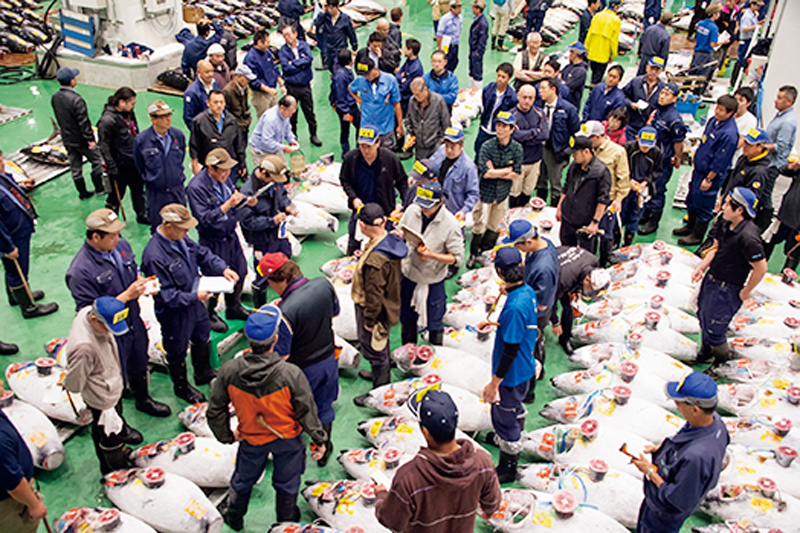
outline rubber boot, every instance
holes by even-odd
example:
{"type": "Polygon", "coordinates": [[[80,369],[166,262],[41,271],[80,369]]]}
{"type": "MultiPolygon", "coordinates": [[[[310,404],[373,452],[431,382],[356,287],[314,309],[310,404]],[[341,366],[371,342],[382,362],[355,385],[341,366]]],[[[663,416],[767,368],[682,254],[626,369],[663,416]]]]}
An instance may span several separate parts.
{"type": "Polygon", "coordinates": [[[733,354],[727,342],[719,345],[710,346],[710,352],[713,357],[713,361],[711,365],[707,370],[710,374],[716,368],[723,364],[731,358],[733,354]]]}
{"type": "Polygon", "coordinates": [[[178,363],[170,363],[168,367],[171,379],[173,380],[174,394],[179,398],[190,404],[200,403],[206,401],[204,394],[190,385],[187,379],[187,369],[185,360],[178,363]]]}
{"type": "Polygon", "coordinates": [[[694,226],[694,229],[691,235],[682,238],[678,240],[678,245],[689,246],[695,246],[702,243],[709,225],[709,221],[703,222],[697,221],[694,226]]]}
{"type": "Polygon", "coordinates": [[[236,531],[241,531],[244,527],[243,518],[247,512],[251,495],[251,491],[243,492],[237,492],[230,488],[228,494],[228,498],[222,505],[220,511],[223,517],[224,522],[232,529],[236,531]]]}
{"type": "MultiPolygon", "coordinates": [[[[6,290],[8,299],[9,306],[14,306],[19,305],[14,295],[8,286],[6,286],[6,290]]],[[[40,290],[36,290],[31,292],[33,293],[34,301],[39,301],[43,299],[46,293],[40,290]]]]}
{"type": "Polygon", "coordinates": [[[504,46],[504,36],[503,38],[502,36],[498,38],[497,49],[499,51],[507,51],[507,50],[504,46]]]}
{"type": "Polygon", "coordinates": [[[328,423],[326,424],[322,424],[323,428],[328,436],[328,439],[325,444],[326,448],[322,458],[316,462],[319,467],[325,467],[333,451],[332,436],[332,423],[328,423]]]}
{"type": "Polygon", "coordinates": [[[0,341],[0,355],[13,355],[19,352],[19,347],[15,344],[7,343],[0,341]]]}
{"type": "Polygon", "coordinates": [[[528,205],[530,201],[531,197],[530,195],[521,194],[518,198],[519,204],[518,202],[518,207],[524,207],[528,205]]]}
{"type": "MultiPolygon", "coordinates": [[[[530,380],[530,385],[529,390],[524,399],[523,398],[523,403],[527,404],[531,404],[535,402],[535,386],[537,379],[535,375],[530,380]]],[[[524,420],[523,423],[524,425],[524,420]]]]}
{"type": "Polygon", "coordinates": [[[599,260],[601,268],[607,268],[613,246],[613,242],[611,239],[607,239],[601,238],[599,244],[599,260]]]}
{"type": "Polygon", "coordinates": [[[234,292],[230,294],[225,294],[226,310],[225,315],[227,320],[247,320],[247,317],[252,313],[241,306],[241,296],[243,288],[243,280],[239,280],[234,287],[234,292]]]}
{"type": "Polygon", "coordinates": [[[191,358],[194,370],[194,381],[196,385],[201,386],[210,383],[216,376],[216,371],[210,366],[210,340],[203,342],[190,342],[190,350],[191,358]]]}
{"type": "Polygon", "coordinates": [[[496,470],[499,482],[500,484],[516,482],[519,454],[512,455],[501,450],[498,463],[496,470]]]}
{"type": "Polygon", "coordinates": [[[171,413],[171,409],[165,404],[154,400],[150,397],[148,389],[148,380],[147,375],[133,377],[129,377],[129,386],[134,396],[136,409],[151,416],[158,417],[168,417],[171,413]]]}
{"type": "Polygon", "coordinates": [[[635,233],[632,233],[626,230],[625,231],[623,237],[623,246],[631,246],[633,243],[635,237],[635,233]]]}
{"type": "Polygon", "coordinates": [[[682,237],[691,235],[693,233],[696,223],[696,215],[690,212],[687,216],[687,219],[684,225],[681,227],[673,229],[672,235],[682,237]]]}
{"type": "Polygon", "coordinates": [[[86,187],[85,180],[82,178],[73,180],[75,187],[79,194],[79,199],[84,200],[88,199],[94,196],[95,192],[87,190],[86,187]]]}
{"type": "Polygon", "coordinates": [[[228,326],[216,313],[215,309],[217,302],[217,295],[214,295],[207,301],[206,305],[208,312],[211,330],[218,333],[226,333],[228,330],[228,326]]]}
{"type": "Polygon", "coordinates": [[[796,271],[799,261],[800,263],[800,258],[791,256],[787,256],[785,262],[781,271],[788,269],[794,271],[796,271]]]}
{"type": "Polygon", "coordinates": [[[496,36],[492,36],[491,39],[491,50],[496,50],[497,48],[497,38],[496,36]]]}
{"type": "Polygon", "coordinates": [[[546,188],[538,188],[540,189],[536,189],[536,197],[540,198],[546,202],[548,197],[548,189],[546,188]]]}
{"type": "Polygon", "coordinates": [[[638,232],[638,234],[643,236],[652,234],[656,232],[658,228],[663,212],[663,210],[652,210],[649,218],[646,223],[640,225],[638,232]]]}
{"type": "Polygon", "coordinates": [[[299,521],[301,516],[300,511],[297,505],[297,494],[289,494],[276,489],[276,513],[278,523],[291,522],[295,522],[299,521]]]}
{"type": "Polygon", "coordinates": [[[696,364],[701,364],[709,362],[713,357],[710,346],[704,343],[702,343],[700,348],[696,357],[696,364]]]}
{"type": "Polygon", "coordinates": [[[479,267],[478,258],[481,254],[482,250],[482,245],[485,235],[486,234],[473,234],[472,239],[470,245],[470,256],[466,264],[466,269],[473,269],[479,267]]]}
{"type": "Polygon", "coordinates": [[[137,446],[143,442],[143,435],[137,429],[133,428],[123,421],[123,427],[122,432],[118,435],[118,439],[125,443],[130,445],[137,446]]]}
{"type": "Polygon", "coordinates": [[[17,287],[13,287],[10,289],[13,296],[20,306],[23,318],[28,319],[48,315],[58,311],[59,308],[57,303],[36,304],[32,301],[31,301],[25,288],[25,286],[21,286],[17,287]]]}
{"type": "Polygon", "coordinates": [[[401,322],[401,341],[403,345],[410,344],[417,344],[418,336],[418,332],[417,322],[401,322]]]}
{"type": "Polygon", "coordinates": [[[106,475],[117,470],[127,469],[131,467],[129,456],[131,452],[131,448],[124,444],[120,444],[111,448],[104,448],[99,445],[97,447],[101,473],[102,475],[106,475]]]}
{"type": "Polygon", "coordinates": [[[259,288],[254,285],[252,288],[253,305],[255,309],[259,309],[266,304],[266,290],[259,288]]]}
{"type": "Polygon", "coordinates": [[[572,344],[570,339],[570,335],[565,333],[559,337],[558,341],[560,345],[564,351],[568,356],[574,354],[574,348],[572,344]]]}
{"type": "Polygon", "coordinates": [[[496,245],[499,232],[487,230],[484,235],[481,246],[482,246],[481,251],[492,250],[496,245]]]}
{"type": "Polygon", "coordinates": [[[443,346],[443,331],[439,330],[440,331],[429,331],[428,338],[429,343],[434,346],[443,346]]]}
{"type": "Polygon", "coordinates": [[[373,379],[373,388],[377,388],[390,383],[391,379],[391,375],[390,373],[391,369],[391,365],[372,365],[373,379]]]}
{"type": "Polygon", "coordinates": [[[511,209],[518,207],[519,207],[520,203],[519,205],[520,197],[518,196],[509,196],[508,201],[508,208],[511,209]]]}

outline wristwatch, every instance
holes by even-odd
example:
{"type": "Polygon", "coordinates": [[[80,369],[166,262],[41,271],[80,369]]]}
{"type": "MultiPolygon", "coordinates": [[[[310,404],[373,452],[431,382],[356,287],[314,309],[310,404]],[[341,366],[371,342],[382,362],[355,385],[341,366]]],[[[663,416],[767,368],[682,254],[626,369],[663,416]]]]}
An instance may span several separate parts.
{"type": "Polygon", "coordinates": [[[600,220],[593,218],[592,221],[592,223],[599,224],[600,220]]]}

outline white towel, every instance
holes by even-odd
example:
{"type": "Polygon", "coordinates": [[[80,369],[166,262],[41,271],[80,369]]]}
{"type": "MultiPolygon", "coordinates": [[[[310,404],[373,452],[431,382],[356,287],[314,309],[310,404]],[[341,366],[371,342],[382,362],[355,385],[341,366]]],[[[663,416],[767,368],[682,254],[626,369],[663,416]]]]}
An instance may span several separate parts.
{"type": "Polygon", "coordinates": [[[123,421],[114,408],[110,408],[102,411],[98,423],[99,425],[103,426],[106,436],[110,436],[121,432],[123,428],[123,421]]]}
{"type": "Polygon", "coordinates": [[[411,307],[418,313],[418,327],[427,327],[428,322],[427,309],[429,293],[429,285],[418,283],[415,288],[411,301],[411,307]]]}

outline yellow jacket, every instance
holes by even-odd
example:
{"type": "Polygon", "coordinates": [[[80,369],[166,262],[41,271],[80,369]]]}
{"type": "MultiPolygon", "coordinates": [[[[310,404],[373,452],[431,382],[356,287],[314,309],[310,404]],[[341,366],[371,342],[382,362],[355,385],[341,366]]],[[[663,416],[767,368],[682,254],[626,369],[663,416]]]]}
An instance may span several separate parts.
{"type": "Polygon", "coordinates": [[[615,58],[618,54],[618,48],[621,23],[619,16],[613,10],[605,9],[593,17],[592,21],[585,40],[585,45],[587,52],[587,58],[591,61],[599,63],[607,63],[615,58]]]}

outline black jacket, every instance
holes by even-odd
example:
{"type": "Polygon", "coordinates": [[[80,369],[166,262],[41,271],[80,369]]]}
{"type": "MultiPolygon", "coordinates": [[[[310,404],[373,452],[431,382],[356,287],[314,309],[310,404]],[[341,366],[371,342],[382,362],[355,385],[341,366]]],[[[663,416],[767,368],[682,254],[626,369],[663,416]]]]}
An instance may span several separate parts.
{"type": "MultiPolygon", "coordinates": [[[[557,249],[559,265],[559,277],[556,295],[558,301],[565,295],[582,291],[584,278],[592,272],[595,268],[599,268],[599,261],[596,255],[580,247],[559,246],[557,249]]],[[[557,314],[553,313],[553,323],[557,322],[556,315],[557,314]]]]}
{"type": "Polygon", "coordinates": [[[608,204],[610,200],[611,177],[608,168],[597,157],[593,158],[584,170],[579,163],[573,162],[567,173],[563,191],[565,196],[561,206],[562,219],[571,226],[580,227],[587,225],[592,221],[598,204],[608,204]]]}
{"type": "Polygon", "coordinates": [[[85,101],[74,89],[63,86],[51,97],[51,104],[60,130],[63,143],[65,147],[84,147],[95,140],[92,130],[85,101]]]}
{"type": "Polygon", "coordinates": [[[235,116],[227,111],[224,115],[222,132],[220,133],[211,112],[206,110],[195,117],[192,122],[190,141],[190,158],[198,160],[201,165],[205,165],[205,159],[209,152],[216,148],[224,148],[239,164],[239,168],[244,168],[246,160],[245,142],[235,116]]]}
{"type": "Polygon", "coordinates": [[[766,186],[768,182],[768,170],[770,159],[768,153],[764,156],[752,161],[748,159],[745,155],[741,155],[735,163],[735,165],[729,172],[725,182],[723,185],[720,198],[724,198],[735,188],[740,186],[749,188],[756,194],[759,204],[764,203],[764,198],[766,186]]]}
{"type": "MultiPolygon", "coordinates": [[[[400,197],[401,201],[405,198],[408,190],[407,175],[400,161],[391,150],[381,147],[378,152],[377,161],[379,167],[377,171],[378,176],[375,186],[376,203],[381,206],[387,216],[392,212],[396,204],[396,197],[395,188],[400,197]]],[[[358,190],[359,177],[356,175],[359,162],[364,161],[360,151],[358,147],[344,155],[340,176],[340,181],[343,188],[348,197],[348,206],[353,209],[353,200],[359,197],[358,190]]]]}
{"type": "Polygon", "coordinates": [[[781,222],[793,229],[800,229],[800,169],[791,170],[784,166],[781,170],[781,174],[791,177],[792,181],[788,190],[785,194],[778,212],[778,218],[781,222]]]}
{"type": "MultiPolygon", "coordinates": [[[[279,239],[279,225],[275,223],[274,218],[278,213],[286,213],[286,209],[291,205],[291,201],[288,197],[283,184],[274,182],[269,188],[259,196],[256,206],[250,207],[245,204],[241,209],[239,219],[244,238],[249,243],[258,251],[267,251],[270,245],[279,239]]],[[[251,176],[241,189],[242,194],[249,196],[253,195],[266,185],[252,174],[251,176]]]]}
{"type": "Polygon", "coordinates": [[[634,139],[625,143],[624,147],[627,153],[628,161],[630,172],[630,179],[638,181],[646,181],[650,187],[651,194],[658,177],[662,174],[662,151],[656,146],[652,147],[647,153],[640,149],[638,141],[634,139]]]}
{"type": "Polygon", "coordinates": [[[107,103],[97,124],[98,136],[98,146],[107,165],[107,171],[109,175],[117,174],[119,167],[135,168],[134,153],[136,135],[139,133],[137,121],[134,113],[121,113],[107,103]]]}

